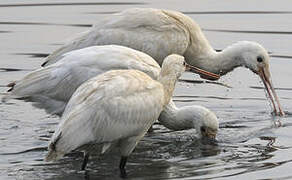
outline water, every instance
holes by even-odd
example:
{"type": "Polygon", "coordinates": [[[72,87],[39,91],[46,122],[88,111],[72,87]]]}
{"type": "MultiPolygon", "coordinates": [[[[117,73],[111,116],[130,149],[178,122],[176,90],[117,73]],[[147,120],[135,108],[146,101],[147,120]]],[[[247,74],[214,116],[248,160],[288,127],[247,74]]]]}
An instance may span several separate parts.
{"type": "MultiPolygon", "coordinates": [[[[236,41],[243,40],[250,40],[260,42],[272,53],[271,66],[273,81],[287,116],[283,118],[274,117],[270,116],[270,108],[260,81],[257,76],[242,67],[220,79],[220,83],[201,83],[198,77],[188,73],[184,74],[183,79],[194,79],[199,80],[195,84],[184,81],[178,83],[175,93],[175,101],[178,106],[198,104],[208,107],[216,113],[220,121],[220,129],[217,143],[208,143],[197,139],[193,130],[174,132],[166,129],[158,124],[154,126],[155,132],[147,135],[139,144],[130,157],[127,167],[129,179],[145,180],[154,179],[291,179],[292,144],[291,139],[292,121],[292,87],[291,80],[292,54],[290,50],[292,39],[291,33],[292,19],[291,1],[248,1],[240,0],[232,4],[226,0],[219,1],[209,0],[189,1],[167,0],[153,1],[149,0],[141,1],[114,1],[108,2],[72,0],[64,1],[25,1],[25,2],[1,0],[0,7],[0,92],[6,92],[5,85],[14,80],[20,79],[24,75],[42,64],[44,57],[77,33],[87,30],[89,26],[108,14],[132,7],[152,7],[179,10],[189,15],[200,24],[213,47],[219,50],[236,41]]],[[[31,104],[16,100],[12,100],[7,104],[0,104],[0,179],[56,179],[60,180],[71,179],[118,179],[118,167],[119,157],[115,152],[101,157],[93,156],[90,160],[87,173],[79,171],[82,159],[81,153],[74,153],[55,163],[46,163],[42,160],[47,152],[46,147],[54,129],[58,122],[58,118],[47,115],[44,111],[34,108],[31,104]]]]}

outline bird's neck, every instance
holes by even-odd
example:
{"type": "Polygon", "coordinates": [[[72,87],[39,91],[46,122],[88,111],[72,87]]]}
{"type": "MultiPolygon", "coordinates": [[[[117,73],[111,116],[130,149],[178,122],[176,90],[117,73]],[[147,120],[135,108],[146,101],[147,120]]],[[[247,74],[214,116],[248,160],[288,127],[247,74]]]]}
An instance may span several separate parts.
{"type": "Polygon", "coordinates": [[[200,68],[217,74],[224,75],[231,71],[235,68],[244,65],[244,62],[241,56],[241,49],[234,46],[227,47],[227,48],[220,52],[216,52],[210,45],[206,38],[202,38],[200,43],[197,44],[195,43],[189,46],[187,50],[184,55],[186,59],[187,62],[192,65],[200,68]]]}
{"type": "Polygon", "coordinates": [[[164,105],[167,105],[169,102],[172,96],[175,86],[177,79],[175,76],[176,75],[163,75],[163,73],[161,73],[158,78],[158,80],[163,86],[164,94],[164,98],[165,100],[164,105]]]}
{"type": "Polygon", "coordinates": [[[201,53],[200,55],[194,56],[190,56],[186,57],[188,63],[205,70],[211,72],[222,75],[224,75],[231,71],[235,68],[243,65],[244,64],[241,55],[240,57],[240,52],[233,51],[232,48],[228,48],[220,52],[216,52],[215,50],[208,50],[208,52],[201,53]],[[196,57],[194,58],[192,60],[192,57],[196,57]]]}
{"type": "Polygon", "coordinates": [[[170,102],[166,105],[164,109],[161,113],[158,119],[161,124],[169,129],[174,130],[181,130],[193,128],[193,124],[194,124],[191,119],[192,118],[180,118],[180,116],[178,116],[179,108],[178,109],[172,100],[170,100],[170,102]]]}
{"type": "Polygon", "coordinates": [[[184,30],[187,35],[189,42],[188,46],[186,50],[183,55],[185,58],[186,62],[192,65],[211,72],[218,74],[223,75],[231,71],[235,68],[243,65],[241,59],[235,54],[239,54],[242,49],[234,46],[227,47],[225,51],[220,52],[216,52],[212,47],[206,37],[203,33],[199,25],[189,17],[184,15],[180,13],[173,13],[172,11],[168,11],[164,13],[166,13],[171,17],[173,17],[184,30]],[[234,53],[234,48],[238,52],[234,53]]]}

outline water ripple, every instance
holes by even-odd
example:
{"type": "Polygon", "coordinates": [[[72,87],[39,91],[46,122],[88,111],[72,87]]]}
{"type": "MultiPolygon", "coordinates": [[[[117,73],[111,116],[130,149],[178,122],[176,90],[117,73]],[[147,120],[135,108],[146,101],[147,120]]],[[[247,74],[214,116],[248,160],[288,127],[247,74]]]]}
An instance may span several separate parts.
{"type": "MultiPolygon", "coordinates": [[[[186,14],[218,14],[292,14],[292,11],[181,11],[181,13],[186,14]]],[[[101,12],[89,12],[86,14],[111,14],[118,13],[121,11],[105,11],[101,12]]]]}
{"type": "Polygon", "coordinates": [[[12,55],[22,55],[29,56],[33,58],[44,58],[48,56],[50,54],[48,53],[15,53],[12,55]]]}
{"type": "MultiPolygon", "coordinates": [[[[292,89],[292,88],[273,88],[276,90],[280,90],[291,91],[292,89]]],[[[266,89],[264,87],[256,86],[249,86],[250,88],[255,89],[266,89]]]]}
{"type": "Polygon", "coordinates": [[[26,69],[12,68],[0,68],[0,72],[5,72],[18,71],[32,71],[32,69],[26,69]]]}
{"type": "Polygon", "coordinates": [[[1,29],[0,33],[12,33],[12,31],[2,31],[1,29]]]}
{"type": "Polygon", "coordinates": [[[14,4],[0,4],[0,7],[25,7],[30,6],[30,7],[47,6],[84,6],[101,5],[105,6],[103,5],[144,5],[148,3],[142,2],[84,2],[82,3],[30,3],[20,4],[22,3],[14,4]]]}
{"type": "Polygon", "coordinates": [[[219,29],[203,29],[203,31],[208,31],[219,32],[234,33],[248,33],[263,34],[276,34],[291,35],[292,33],[292,31],[264,31],[248,30],[235,30],[219,29]]]}
{"type": "Polygon", "coordinates": [[[43,151],[47,151],[47,146],[43,147],[37,147],[33,148],[18,152],[6,153],[1,153],[0,155],[15,155],[31,152],[36,152],[43,151]]]}
{"type": "MultiPolygon", "coordinates": [[[[187,95],[176,95],[172,97],[177,98],[196,98],[194,99],[199,98],[208,98],[212,99],[227,100],[236,100],[234,99],[239,100],[266,100],[266,98],[253,98],[255,97],[247,98],[231,98],[227,97],[211,96],[203,96],[187,95]]],[[[182,101],[179,99],[175,99],[175,101],[182,101]]],[[[187,100],[189,101],[193,101],[195,100],[189,99],[187,100]]]]}
{"type": "MultiPolygon", "coordinates": [[[[66,26],[81,27],[92,27],[92,24],[71,24],[55,23],[51,23],[35,22],[17,22],[19,21],[13,22],[8,22],[2,21],[1,20],[0,25],[2,24],[3,25],[35,25],[39,26],[42,25],[57,26],[66,26]]],[[[9,32],[11,31],[6,31],[9,32]]]]}
{"type": "Polygon", "coordinates": [[[187,12],[183,12],[181,13],[188,14],[291,14],[292,12],[292,11],[199,11],[195,12],[193,11],[189,11],[187,12]]]}
{"type": "Polygon", "coordinates": [[[269,56],[273,57],[282,58],[288,59],[292,59],[292,55],[280,55],[274,54],[273,56],[273,54],[269,56]]]}

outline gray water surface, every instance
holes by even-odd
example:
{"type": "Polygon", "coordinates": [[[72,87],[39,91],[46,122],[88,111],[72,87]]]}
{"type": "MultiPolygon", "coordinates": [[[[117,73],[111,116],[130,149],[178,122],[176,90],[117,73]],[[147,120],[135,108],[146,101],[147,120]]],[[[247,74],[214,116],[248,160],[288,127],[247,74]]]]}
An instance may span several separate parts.
{"type": "MultiPolygon", "coordinates": [[[[271,52],[271,69],[273,81],[283,107],[288,116],[282,118],[270,116],[271,109],[264,92],[263,86],[258,77],[246,69],[239,68],[220,79],[221,84],[201,82],[199,77],[185,72],[182,79],[197,80],[195,84],[184,81],[179,82],[176,89],[174,100],[178,106],[197,104],[207,107],[216,113],[220,121],[220,129],[217,143],[211,143],[198,140],[194,130],[173,132],[156,123],[154,133],[148,134],[138,145],[130,157],[127,165],[128,179],[142,180],[163,179],[292,179],[291,163],[292,159],[292,105],[291,101],[292,97],[292,50],[292,2],[267,0],[253,1],[240,0],[234,1],[200,0],[196,1],[178,0],[112,1],[89,1],[73,0],[61,1],[33,0],[29,1],[1,0],[0,8],[0,92],[4,93],[7,89],[5,85],[14,80],[19,79],[31,71],[40,67],[45,57],[77,33],[87,30],[93,24],[103,17],[130,7],[151,7],[177,10],[186,13],[200,24],[210,42],[214,48],[220,50],[234,42],[241,40],[249,40],[259,42],[271,52]]],[[[0,103],[0,179],[49,179],[53,180],[78,179],[119,179],[118,162],[120,157],[114,152],[101,157],[93,156],[90,160],[87,172],[79,171],[82,160],[82,154],[74,153],[55,163],[47,163],[43,161],[49,139],[59,121],[57,117],[50,116],[43,111],[35,108],[29,103],[11,99],[8,104],[0,103]]]]}

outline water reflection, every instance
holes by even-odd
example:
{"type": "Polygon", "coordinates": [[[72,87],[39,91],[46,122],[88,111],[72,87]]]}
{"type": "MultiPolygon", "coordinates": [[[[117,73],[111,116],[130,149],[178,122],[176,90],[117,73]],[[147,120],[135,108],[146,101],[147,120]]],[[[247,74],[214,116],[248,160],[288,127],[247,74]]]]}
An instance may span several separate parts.
{"type": "MultiPolygon", "coordinates": [[[[235,141],[226,142],[227,138],[224,133],[229,132],[220,127],[221,133],[217,142],[212,142],[196,138],[196,134],[194,130],[177,131],[178,132],[170,131],[158,125],[154,128],[159,130],[148,134],[138,145],[130,157],[127,167],[128,175],[128,179],[166,179],[193,178],[198,177],[203,178],[228,177],[268,168],[272,168],[277,165],[265,161],[273,157],[272,153],[280,149],[275,144],[276,138],[271,136],[259,136],[259,140],[263,142],[259,144],[247,143],[250,138],[266,132],[272,130],[269,128],[258,130],[253,129],[255,133],[248,132],[249,137],[239,143],[235,141]]],[[[87,173],[79,171],[82,160],[82,153],[73,153],[60,160],[55,163],[46,163],[42,161],[42,157],[46,154],[46,147],[30,148],[23,151],[7,154],[7,156],[15,156],[14,160],[9,162],[14,168],[8,168],[9,174],[19,173],[26,177],[61,180],[68,178],[72,179],[119,179],[119,172],[118,168],[119,156],[118,152],[112,152],[102,156],[94,155],[90,160],[87,173]],[[31,162],[22,161],[23,158],[16,158],[25,155],[31,162]]],[[[250,129],[250,127],[239,127],[235,130],[242,129],[250,129]]],[[[233,138],[238,139],[242,135],[238,134],[233,138]]],[[[40,135],[47,137],[47,133],[40,135]]],[[[226,124],[225,129],[229,127],[226,124]]],[[[46,144],[48,143],[41,140],[46,144]]]]}

